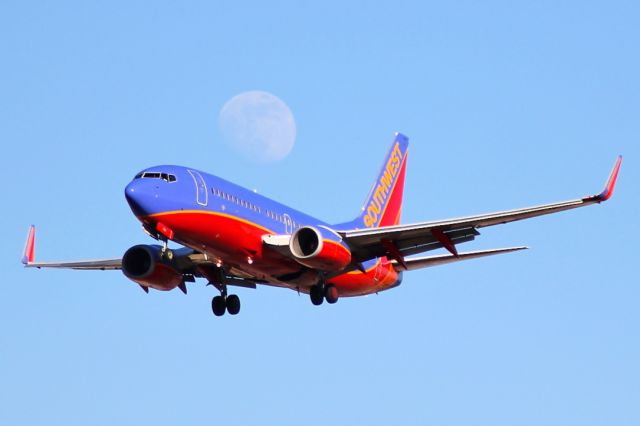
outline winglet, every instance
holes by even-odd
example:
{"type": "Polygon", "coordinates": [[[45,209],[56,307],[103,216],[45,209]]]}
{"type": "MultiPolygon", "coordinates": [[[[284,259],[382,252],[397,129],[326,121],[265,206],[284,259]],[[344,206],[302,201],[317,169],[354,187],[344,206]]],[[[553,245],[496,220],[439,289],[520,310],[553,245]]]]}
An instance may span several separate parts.
{"type": "Polygon", "coordinates": [[[34,262],[35,258],[35,226],[31,225],[29,229],[28,237],[27,238],[22,259],[22,264],[27,265],[34,262]]]}
{"type": "Polygon", "coordinates": [[[618,156],[618,157],[614,166],[604,189],[601,193],[593,197],[594,201],[600,202],[608,200],[613,194],[622,161],[622,156],[618,156]]]}

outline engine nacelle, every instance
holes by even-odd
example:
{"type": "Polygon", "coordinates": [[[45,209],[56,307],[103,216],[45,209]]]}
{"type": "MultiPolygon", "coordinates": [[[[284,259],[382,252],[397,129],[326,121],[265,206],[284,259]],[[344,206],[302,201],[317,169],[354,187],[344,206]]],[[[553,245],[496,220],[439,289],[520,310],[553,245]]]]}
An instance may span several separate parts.
{"type": "Polygon", "coordinates": [[[322,227],[318,228],[309,226],[305,226],[295,231],[291,238],[289,246],[290,250],[296,261],[305,266],[318,270],[335,272],[340,271],[350,264],[351,260],[351,253],[349,247],[345,244],[337,233],[322,227]]]}
{"type": "Polygon", "coordinates": [[[157,245],[137,245],[128,249],[125,253],[122,259],[122,270],[125,276],[135,282],[143,286],[165,291],[172,290],[183,282],[183,275],[171,265],[171,262],[163,259],[161,255],[162,247],[157,245]]]}

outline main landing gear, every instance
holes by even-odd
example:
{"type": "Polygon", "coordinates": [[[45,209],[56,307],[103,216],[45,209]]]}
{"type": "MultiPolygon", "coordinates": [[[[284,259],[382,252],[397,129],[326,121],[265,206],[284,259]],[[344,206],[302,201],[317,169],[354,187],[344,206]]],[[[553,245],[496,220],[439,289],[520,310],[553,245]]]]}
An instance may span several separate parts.
{"type": "Polygon", "coordinates": [[[221,295],[213,297],[211,304],[213,313],[216,316],[220,316],[224,315],[225,311],[231,315],[235,315],[239,313],[241,306],[240,300],[238,296],[234,294],[227,296],[226,286],[224,286],[222,292],[221,290],[221,295]]]}
{"type": "Polygon", "coordinates": [[[215,316],[223,316],[227,312],[231,315],[236,315],[240,312],[241,305],[239,297],[236,294],[228,295],[227,286],[225,283],[225,272],[223,268],[219,266],[206,268],[200,270],[209,281],[207,285],[211,285],[220,291],[220,295],[212,298],[211,305],[212,311],[215,316]]]}
{"type": "Polygon", "coordinates": [[[320,283],[315,285],[310,288],[309,294],[312,304],[317,306],[322,304],[325,299],[329,304],[333,304],[337,302],[339,297],[338,291],[336,287],[332,284],[324,284],[324,285],[320,283]]]}

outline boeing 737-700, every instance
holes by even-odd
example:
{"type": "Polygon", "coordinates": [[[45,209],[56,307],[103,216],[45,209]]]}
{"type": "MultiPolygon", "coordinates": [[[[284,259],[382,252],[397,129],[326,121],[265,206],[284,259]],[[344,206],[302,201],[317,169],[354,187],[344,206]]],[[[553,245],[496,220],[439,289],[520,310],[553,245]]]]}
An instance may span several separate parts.
{"type": "Polygon", "coordinates": [[[527,249],[521,246],[459,253],[457,245],[476,239],[481,228],[563,211],[606,201],[613,193],[622,158],[618,157],[604,190],[597,195],[549,204],[500,212],[410,224],[400,224],[400,220],[408,152],[408,138],[397,133],[388,154],[359,215],[353,221],[337,224],[329,224],[213,175],[185,167],[168,165],[151,167],[138,173],[125,188],[126,200],[147,234],[160,243],[134,245],[118,258],[69,262],[39,262],[35,260],[35,227],[30,227],[22,261],[26,267],[45,268],[67,268],[85,270],[120,270],[146,292],[152,289],[167,291],[177,288],[187,294],[186,283],[202,277],[220,291],[211,301],[213,313],[218,316],[228,313],[235,316],[240,310],[240,300],[237,295],[227,293],[229,286],[254,288],[258,285],[277,286],[308,294],[313,304],[336,303],[339,297],[369,295],[401,285],[404,271],[527,249]],[[446,254],[415,256],[421,253],[442,248],[446,254]],[[170,250],[169,240],[183,247],[170,250]]]}

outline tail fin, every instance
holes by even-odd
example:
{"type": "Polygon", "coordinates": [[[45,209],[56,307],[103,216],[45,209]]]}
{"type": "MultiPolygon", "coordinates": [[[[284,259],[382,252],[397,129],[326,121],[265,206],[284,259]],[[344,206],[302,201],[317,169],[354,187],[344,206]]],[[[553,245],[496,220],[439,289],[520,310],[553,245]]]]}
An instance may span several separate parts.
{"type": "Polygon", "coordinates": [[[408,149],[408,137],[397,132],[393,143],[386,157],[381,170],[377,177],[362,209],[362,214],[348,225],[352,227],[363,228],[361,227],[371,228],[383,226],[395,225],[400,222],[408,149]]]}

